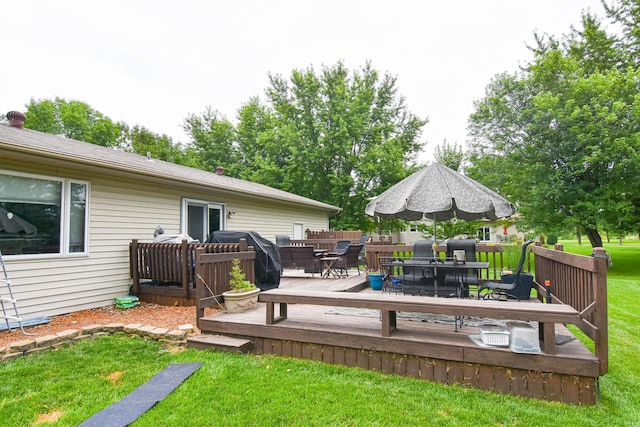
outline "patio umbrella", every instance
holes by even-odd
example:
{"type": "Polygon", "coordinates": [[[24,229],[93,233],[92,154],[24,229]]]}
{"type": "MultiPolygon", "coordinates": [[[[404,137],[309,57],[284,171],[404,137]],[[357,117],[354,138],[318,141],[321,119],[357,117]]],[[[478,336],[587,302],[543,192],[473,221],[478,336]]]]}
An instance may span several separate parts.
{"type": "Polygon", "coordinates": [[[456,218],[464,220],[494,219],[509,217],[515,213],[515,207],[509,201],[480,183],[457,172],[443,165],[434,163],[411,175],[393,186],[374,199],[366,206],[365,211],[369,216],[375,216],[385,219],[396,218],[413,221],[420,220],[426,218],[434,221],[434,241],[435,239],[435,222],[456,218]]]}
{"type": "Polygon", "coordinates": [[[9,233],[13,233],[24,232],[27,234],[32,234],[37,232],[37,228],[33,225],[25,220],[14,214],[0,207],[0,230],[9,233]]]}

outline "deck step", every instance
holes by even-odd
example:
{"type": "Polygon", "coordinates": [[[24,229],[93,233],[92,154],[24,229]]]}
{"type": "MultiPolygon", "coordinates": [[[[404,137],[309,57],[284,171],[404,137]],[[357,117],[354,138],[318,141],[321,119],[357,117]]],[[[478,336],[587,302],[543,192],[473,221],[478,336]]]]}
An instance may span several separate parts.
{"type": "Polygon", "coordinates": [[[202,350],[211,349],[224,352],[237,353],[247,353],[251,351],[252,347],[252,343],[250,340],[234,338],[220,335],[200,334],[201,335],[196,335],[187,339],[187,348],[192,348],[202,350]]]}

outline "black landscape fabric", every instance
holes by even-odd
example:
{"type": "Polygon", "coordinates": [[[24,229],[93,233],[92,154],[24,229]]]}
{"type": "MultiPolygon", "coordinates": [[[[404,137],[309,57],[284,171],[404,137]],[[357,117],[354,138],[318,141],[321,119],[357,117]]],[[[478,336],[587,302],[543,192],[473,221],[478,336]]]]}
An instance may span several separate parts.
{"type": "Polygon", "coordinates": [[[132,392],[119,401],[99,412],[95,414],[80,425],[80,427],[116,427],[129,425],[154,406],[157,402],[161,401],[197,370],[201,367],[200,361],[195,363],[177,364],[170,365],[162,371],[155,375],[147,382],[138,387],[132,392]]]}
{"type": "Polygon", "coordinates": [[[263,291],[278,288],[280,283],[281,264],[279,250],[276,244],[262,237],[259,233],[251,231],[214,231],[208,238],[206,243],[238,243],[242,238],[246,239],[248,245],[253,247],[256,252],[255,269],[255,285],[263,291]]]}

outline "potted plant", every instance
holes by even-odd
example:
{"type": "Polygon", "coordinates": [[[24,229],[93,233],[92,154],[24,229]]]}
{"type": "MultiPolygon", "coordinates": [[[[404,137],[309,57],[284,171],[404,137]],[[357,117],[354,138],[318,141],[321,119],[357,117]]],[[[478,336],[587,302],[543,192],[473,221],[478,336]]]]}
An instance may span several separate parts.
{"type": "Polygon", "coordinates": [[[240,262],[237,258],[232,260],[232,268],[230,274],[231,278],[229,284],[232,289],[223,293],[226,312],[235,313],[257,308],[258,296],[260,290],[253,284],[248,281],[244,272],[240,267],[240,262]]]}
{"type": "Polygon", "coordinates": [[[378,270],[368,270],[367,275],[370,285],[373,290],[381,290],[383,286],[383,281],[386,275],[387,274],[383,272],[378,270]]]}

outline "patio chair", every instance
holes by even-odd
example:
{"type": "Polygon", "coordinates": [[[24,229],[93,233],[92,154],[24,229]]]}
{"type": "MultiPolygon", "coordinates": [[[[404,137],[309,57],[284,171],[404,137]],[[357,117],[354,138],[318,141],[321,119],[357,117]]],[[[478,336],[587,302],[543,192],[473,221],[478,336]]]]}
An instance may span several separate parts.
{"type": "Polygon", "coordinates": [[[276,245],[280,247],[285,246],[289,246],[291,245],[290,236],[288,235],[276,235],[276,245]]]}
{"type": "Polygon", "coordinates": [[[282,269],[304,269],[305,273],[311,273],[313,278],[315,273],[322,273],[322,268],[321,257],[314,252],[313,246],[308,245],[306,246],[284,246],[279,248],[282,269]]]}
{"type": "MultiPolygon", "coordinates": [[[[457,290],[461,290],[461,296],[469,297],[469,285],[478,285],[478,273],[477,269],[461,269],[459,270],[448,270],[445,274],[443,282],[443,286],[455,285],[457,290]]],[[[464,251],[464,261],[472,262],[476,262],[476,244],[475,240],[451,240],[446,241],[446,255],[447,261],[454,260],[454,256],[460,251],[464,251]]]]}
{"type": "Polygon", "coordinates": [[[360,239],[360,243],[362,246],[360,253],[358,257],[359,265],[363,266],[366,269],[368,265],[367,263],[365,251],[366,242],[368,241],[369,237],[367,233],[363,233],[360,239]]]}
{"type": "Polygon", "coordinates": [[[342,255],[339,256],[334,265],[334,270],[339,271],[341,275],[348,276],[348,270],[352,268],[357,268],[359,276],[360,274],[360,266],[358,258],[361,251],[363,245],[357,244],[350,244],[342,255]]]}
{"type": "Polygon", "coordinates": [[[523,244],[520,261],[514,273],[507,275],[502,275],[502,282],[488,282],[481,285],[478,289],[478,299],[500,299],[503,295],[507,298],[521,300],[529,298],[533,276],[522,272],[526,258],[528,246],[535,242],[532,239],[523,244]],[[489,291],[481,296],[482,291],[487,290],[489,291]]]}
{"type": "MultiPolygon", "coordinates": [[[[433,287],[435,279],[433,269],[427,266],[404,266],[401,277],[403,293],[407,294],[427,295],[429,287],[433,287]]],[[[421,261],[426,264],[434,260],[433,244],[433,240],[419,240],[414,243],[414,252],[411,261],[421,261]]]]}
{"type": "Polygon", "coordinates": [[[338,240],[335,246],[334,251],[330,253],[331,255],[336,256],[346,253],[347,249],[352,242],[349,240],[338,240]]]}

